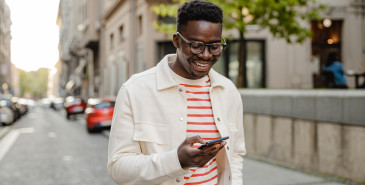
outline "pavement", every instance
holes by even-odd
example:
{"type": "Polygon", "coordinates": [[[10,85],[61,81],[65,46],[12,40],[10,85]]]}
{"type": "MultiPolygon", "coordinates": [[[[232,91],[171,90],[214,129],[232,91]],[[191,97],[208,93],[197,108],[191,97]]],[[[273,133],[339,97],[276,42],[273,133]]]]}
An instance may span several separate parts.
{"type": "MultiPolygon", "coordinates": [[[[302,171],[298,169],[289,168],[281,165],[247,156],[244,157],[243,177],[245,185],[360,185],[353,182],[346,181],[346,180],[328,176],[325,176],[309,172],[302,171]]],[[[0,126],[0,140],[11,130],[12,126],[0,126]]],[[[81,117],[75,120],[81,123],[79,124],[84,124],[84,121],[81,117]]],[[[101,133],[108,137],[110,132],[106,130],[101,133]]]]}
{"type": "Polygon", "coordinates": [[[243,180],[245,185],[358,185],[352,182],[347,182],[343,179],[337,179],[334,177],[321,175],[303,171],[296,169],[286,167],[268,162],[261,161],[261,160],[248,157],[244,157],[243,174],[243,180]]]}
{"type": "Polygon", "coordinates": [[[10,130],[10,127],[8,126],[1,126],[0,124],[0,139],[6,135],[10,130]]]}

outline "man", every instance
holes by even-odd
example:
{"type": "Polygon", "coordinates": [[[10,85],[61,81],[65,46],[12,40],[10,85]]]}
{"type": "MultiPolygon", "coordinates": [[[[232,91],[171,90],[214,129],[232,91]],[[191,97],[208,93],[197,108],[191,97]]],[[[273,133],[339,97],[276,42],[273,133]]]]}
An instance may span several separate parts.
{"type": "Polygon", "coordinates": [[[241,97],[233,83],[229,80],[211,69],[222,54],[225,42],[222,36],[222,24],[223,14],[221,8],[209,2],[198,0],[192,0],[181,5],[178,10],[177,25],[177,32],[173,36],[173,43],[177,50],[176,55],[168,55],[153,68],[139,74],[133,75],[122,87],[117,98],[110,136],[109,145],[108,172],[114,181],[119,184],[143,185],[156,184],[170,185],[175,184],[202,184],[237,185],[242,184],[242,157],[245,153],[245,146],[243,132],[243,114],[241,97]],[[228,140],[216,143],[203,149],[197,147],[209,140],[217,139],[225,136],[229,136],[228,140]]]}

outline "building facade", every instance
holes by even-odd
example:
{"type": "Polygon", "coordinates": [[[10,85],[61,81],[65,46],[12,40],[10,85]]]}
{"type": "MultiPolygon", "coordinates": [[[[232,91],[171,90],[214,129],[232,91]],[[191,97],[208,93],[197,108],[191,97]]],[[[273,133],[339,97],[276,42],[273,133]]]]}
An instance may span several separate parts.
{"type": "Polygon", "coordinates": [[[53,97],[51,96],[57,97],[61,97],[64,93],[62,87],[61,89],[59,85],[60,83],[60,79],[62,71],[62,63],[61,61],[57,61],[53,68],[49,70],[48,78],[47,93],[47,97],[53,97]]]}
{"type": "Polygon", "coordinates": [[[60,80],[60,88],[65,89],[64,93],[60,96],[69,96],[67,95],[80,96],[87,98],[99,96],[100,74],[99,57],[99,37],[101,29],[100,15],[101,1],[97,0],[82,0],[78,1],[60,0],[57,20],[60,30],[60,37],[59,46],[60,60],[62,64],[62,70],[60,80]]]}
{"type": "Polygon", "coordinates": [[[11,72],[12,68],[11,61],[11,21],[10,10],[5,0],[0,0],[0,85],[1,93],[10,93],[10,92],[12,88],[12,80],[11,72]]]}
{"type": "MultiPolygon", "coordinates": [[[[291,88],[300,89],[319,88],[323,87],[321,76],[322,68],[329,52],[337,52],[340,60],[349,73],[365,73],[365,35],[364,0],[318,0],[328,6],[321,14],[324,19],[305,24],[314,32],[312,38],[308,38],[303,44],[288,44],[285,40],[273,37],[267,29],[261,29],[256,25],[250,25],[245,35],[245,51],[238,50],[238,32],[231,30],[224,30],[224,37],[230,37],[229,45],[218,63],[214,66],[215,70],[236,82],[238,75],[238,52],[244,52],[245,54],[247,88],[291,88]]],[[[68,40],[64,40],[64,46],[60,45],[60,50],[68,47],[68,53],[72,53],[72,48],[79,50],[86,49],[87,53],[92,52],[92,57],[87,54],[84,62],[79,58],[77,64],[69,70],[78,69],[79,65],[84,63],[83,74],[79,75],[82,82],[87,88],[79,88],[89,96],[115,96],[121,86],[131,75],[155,66],[165,54],[174,53],[175,49],[171,42],[172,35],[166,35],[157,31],[152,24],[160,18],[150,10],[154,3],[169,2],[165,0],[96,0],[71,2],[66,0],[60,1],[75,4],[63,11],[69,11],[70,25],[67,32],[68,40]],[[79,7],[78,11],[72,13],[75,7],[79,7]]],[[[349,87],[355,87],[355,78],[349,74],[348,81],[349,87]]],[[[60,14],[62,8],[60,3],[60,14]]]]}
{"type": "Polygon", "coordinates": [[[158,53],[159,51],[158,44],[162,42],[170,42],[171,37],[158,32],[153,26],[153,22],[157,20],[157,16],[151,10],[151,6],[155,3],[161,2],[163,1],[152,0],[148,1],[142,0],[111,0],[109,1],[104,1],[103,17],[104,33],[102,36],[103,44],[102,48],[104,68],[104,77],[103,75],[104,85],[104,95],[115,96],[121,86],[132,74],[137,73],[152,67],[159,61],[158,53]]]}

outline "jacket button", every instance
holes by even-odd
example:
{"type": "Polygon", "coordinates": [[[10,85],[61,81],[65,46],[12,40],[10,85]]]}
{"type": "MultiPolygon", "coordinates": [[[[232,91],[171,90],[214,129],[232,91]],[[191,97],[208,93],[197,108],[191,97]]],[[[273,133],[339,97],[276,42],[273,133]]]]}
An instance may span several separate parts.
{"type": "Polygon", "coordinates": [[[183,92],[183,88],[179,88],[179,92],[183,92]]]}
{"type": "Polygon", "coordinates": [[[176,182],[180,182],[180,179],[178,178],[177,177],[176,182]]]}
{"type": "Polygon", "coordinates": [[[220,118],[218,116],[217,120],[220,121],[220,118]]]}
{"type": "Polygon", "coordinates": [[[229,150],[229,146],[227,146],[227,150],[229,150]]]}
{"type": "Polygon", "coordinates": [[[179,117],[181,118],[178,120],[183,121],[183,117],[179,117]]]}

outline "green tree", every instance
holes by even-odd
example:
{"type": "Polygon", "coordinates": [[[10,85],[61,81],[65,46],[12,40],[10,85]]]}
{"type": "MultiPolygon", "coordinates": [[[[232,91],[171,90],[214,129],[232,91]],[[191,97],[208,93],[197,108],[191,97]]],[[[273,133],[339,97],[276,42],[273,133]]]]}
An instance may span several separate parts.
{"type": "Polygon", "coordinates": [[[46,96],[47,90],[48,76],[48,72],[49,72],[47,68],[41,68],[36,71],[33,71],[27,72],[23,70],[19,69],[19,83],[21,90],[21,96],[25,96],[23,95],[28,94],[36,98],[41,98],[46,96]]]}
{"type": "MultiPolygon", "coordinates": [[[[301,43],[311,36],[311,30],[307,23],[314,19],[319,19],[319,11],[325,8],[324,5],[320,4],[315,0],[208,0],[220,6],[224,12],[224,20],[223,25],[225,29],[236,29],[239,33],[239,60],[239,70],[238,79],[236,83],[237,87],[245,87],[247,83],[246,80],[246,68],[244,58],[245,45],[244,42],[247,29],[247,25],[259,25],[261,29],[268,28],[274,37],[286,39],[287,43],[301,43]]],[[[188,0],[173,0],[168,3],[163,3],[152,5],[152,11],[161,17],[176,17],[176,14],[178,6],[188,0]]],[[[160,19],[154,23],[155,27],[160,31],[167,34],[171,34],[175,32],[176,27],[174,23],[167,23],[160,19]]]]}

